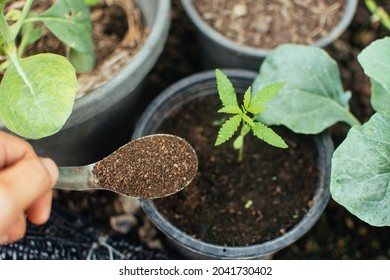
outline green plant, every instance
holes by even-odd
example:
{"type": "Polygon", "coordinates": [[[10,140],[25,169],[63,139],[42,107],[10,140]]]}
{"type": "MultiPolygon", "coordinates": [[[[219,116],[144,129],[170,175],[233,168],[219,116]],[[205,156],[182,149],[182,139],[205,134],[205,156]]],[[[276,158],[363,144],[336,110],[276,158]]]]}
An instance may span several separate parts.
{"type": "Polygon", "coordinates": [[[7,59],[0,65],[0,70],[5,71],[0,86],[0,119],[8,129],[26,138],[36,139],[51,135],[60,130],[71,113],[78,85],[75,69],[79,72],[85,72],[91,70],[94,64],[94,55],[89,8],[84,1],[74,0],[57,0],[49,9],[38,15],[30,12],[34,0],[26,0],[22,10],[12,9],[5,12],[5,8],[8,0],[0,0],[0,51],[7,59]],[[68,59],[59,55],[47,53],[23,57],[23,53],[27,47],[40,39],[44,26],[66,45],[68,59]]]}
{"type": "Polygon", "coordinates": [[[371,18],[371,22],[374,23],[379,22],[386,28],[390,30],[390,17],[388,13],[387,13],[385,9],[379,6],[378,5],[375,0],[366,0],[364,1],[366,6],[371,13],[372,14],[371,18]]]}
{"type": "Polygon", "coordinates": [[[337,64],[324,50],[315,47],[296,45],[283,45],[275,49],[265,60],[262,65],[258,76],[252,85],[254,89],[260,88],[264,85],[281,79],[286,81],[286,86],[273,99],[269,104],[270,109],[260,116],[266,124],[282,124],[299,133],[312,134],[322,132],[337,122],[342,121],[352,126],[345,139],[337,148],[334,153],[332,159],[330,191],[333,199],[359,218],[372,225],[377,226],[390,225],[390,81],[389,77],[390,69],[390,38],[385,38],[374,42],[359,54],[358,59],[361,65],[371,82],[371,102],[373,107],[377,112],[363,125],[350,113],[348,103],[351,93],[343,91],[337,64]]]}
{"type": "Polygon", "coordinates": [[[361,219],[374,226],[390,226],[390,78],[390,38],[385,38],[374,42],[363,50],[358,56],[358,60],[371,82],[371,104],[377,112],[365,123],[361,126],[352,127],[346,138],[335,151],[332,160],[332,168],[330,189],[333,199],[361,219]]]}
{"type": "Polygon", "coordinates": [[[234,140],[233,147],[239,151],[238,161],[242,161],[243,156],[244,138],[251,130],[255,136],[260,139],[271,145],[282,148],[287,148],[288,146],[280,136],[276,134],[273,130],[257,120],[259,115],[267,109],[264,105],[272,99],[281,89],[286,84],[282,82],[274,83],[268,85],[251,95],[251,88],[250,86],[244,94],[243,103],[241,107],[238,105],[237,96],[232,84],[226,75],[221,70],[217,69],[216,72],[216,77],[218,93],[223,106],[218,112],[232,114],[234,115],[224,122],[219,130],[215,146],[217,146],[229,140],[235,133],[241,124],[240,135],[234,140]]]}

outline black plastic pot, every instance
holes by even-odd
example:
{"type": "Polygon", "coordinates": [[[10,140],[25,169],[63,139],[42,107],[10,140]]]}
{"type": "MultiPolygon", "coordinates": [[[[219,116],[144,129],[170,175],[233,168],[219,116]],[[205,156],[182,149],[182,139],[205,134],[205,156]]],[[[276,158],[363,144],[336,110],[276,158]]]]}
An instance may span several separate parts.
{"type": "MultiPolygon", "coordinates": [[[[140,112],[139,103],[142,97],[142,86],[147,75],[153,67],[163,50],[168,35],[171,19],[171,0],[134,0],[149,28],[149,34],[144,44],[129,64],[108,82],[83,97],[76,99],[72,113],[62,129],[54,135],[38,140],[29,140],[39,155],[52,158],[60,165],[83,165],[98,161],[105,156],[111,153],[119,147],[128,142],[131,131],[129,124],[140,112]]],[[[0,121],[0,129],[7,130],[0,121]]]]}
{"type": "MultiPolygon", "coordinates": [[[[297,223],[295,227],[275,239],[259,244],[243,247],[234,247],[215,245],[193,238],[170,223],[158,210],[152,200],[147,200],[141,201],[141,205],[143,209],[152,222],[161,230],[184,257],[194,259],[231,259],[270,258],[277,251],[291,244],[304,235],[317,221],[327,205],[329,198],[329,188],[330,166],[331,156],[333,152],[333,144],[331,139],[327,132],[319,135],[314,136],[316,145],[318,150],[318,165],[319,175],[317,187],[313,201],[313,205],[301,221],[297,223]]],[[[164,120],[164,118],[170,112],[189,101],[202,96],[213,95],[217,95],[215,75],[215,71],[208,71],[202,73],[196,74],[179,81],[168,88],[157,97],[149,106],[143,114],[136,125],[132,138],[134,139],[146,135],[155,133],[164,120]]],[[[223,72],[229,77],[238,93],[243,93],[250,86],[258,73],[242,70],[224,70],[223,72]]]]}
{"type": "MultiPolygon", "coordinates": [[[[258,70],[261,63],[271,50],[262,48],[256,48],[239,44],[227,38],[219,33],[203,20],[192,3],[192,0],[181,0],[182,5],[186,13],[195,27],[197,32],[199,45],[202,52],[202,60],[204,69],[223,68],[235,68],[253,70],[258,70]]],[[[357,0],[346,0],[344,10],[345,11],[341,20],[337,26],[326,36],[316,41],[312,44],[313,46],[324,47],[335,41],[347,28],[351,22],[355,14],[358,2],[357,0]]]]}

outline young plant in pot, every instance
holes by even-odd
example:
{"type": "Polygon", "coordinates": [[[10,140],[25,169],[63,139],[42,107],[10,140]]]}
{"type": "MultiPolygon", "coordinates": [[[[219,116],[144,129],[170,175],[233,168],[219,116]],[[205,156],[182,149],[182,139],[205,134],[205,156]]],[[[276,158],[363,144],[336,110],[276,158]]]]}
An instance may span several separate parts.
{"type": "Polygon", "coordinates": [[[347,29],[353,18],[358,4],[357,0],[308,1],[300,0],[269,1],[249,0],[234,1],[224,0],[209,1],[205,0],[181,0],[184,10],[193,24],[197,32],[199,44],[202,51],[202,57],[203,65],[206,69],[218,67],[240,68],[258,71],[260,64],[269,53],[277,46],[287,43],[306,44],[320,47],[324,47],[332,43],[347,29]]]}
{"type": "Polygon", "coordinates": [[[337,148],[332,159],[331,192],[333,199],[359,218],[373,226],[390,226],[390,198],[389,193],[390,183],[390,84],[389,80],[390,60],[390,38],[388,37],[373,42],[358,55],[358,60],[366,75],[370,78],[371,86],[371,103],[375,112],[368,121],[361,126],[355,126],[351,128],[345,139],[337,148]]]}
{"type": "Polygon", "coordinates": [[[208,71],[191,76],[171,86],[153,101],[141,117],[134,131],[133,138],[157,132],[175,134],[187,140],[194,148],[198,156],[198,173],[194,180],[187,188],[175,195],[162,199],[141,201],[141,206],[152,221],[168,238],[172,245],[187,258],[204,259],[269,258],[276,252],[294,242],[308,231],[315,223],[327,204],[329,197],[330,158],[333,151],[332,141],[327,133],[320,133],[316,136],[297,134],[284,127],[276,127],[268,128],[256,119],[258,115],[271,107],[269,101],[275,93],[283,86],[283,78],[252,91],[248,89],[256,77],[258,73],[242,70],[223,70],[232,84],[217,70],[219,83],[218,90],[215,84],[215,71],[208,71]],[[226,144],[216,147],[215,143],[219,144],[231,137],[241,123],[242,127],[236,140],[229,139],[226,144]],[[237,106],[234,89],[243,101],[243,106],[237,106]],[[226,92],[222,96],[223,109],[220,111],[221,103],[217,92],[226,92]],[[280,149],[257,139],[258,137],[272,144],[287,149],[280,149]],[[234,113],[232,117],[225,113],[234,113]],[[218,135],[221,123],[224,123],[218,135]]]}
{"type": "Polygon", "coordinates": [[[390,86],[388,76],[390,65],[390,38],[386,37],[375,41],[361,52],[358,56],[358,60],[371,83],[371,104],[376,113],[363,125],[349,112],[348,101],[351,95],[347,90],[344,94],[339,82],[341,78],[335,68],[336,64],[324,56],[320,56],[320,50],[309,47],[290,45],[277,48],[261,69],[257,86],[284,78],[287,84],[291,88],[275,97],[269,104],[270,109],[262,114],[262,120],[274,124],[283,124],[297,131],[304,133],[316,132],[315,126],[325,129],[332,126],[336,121],[343,121],[352,127],[344,140],[337,148],[332,157],[330,191],[333,199],[359,218],[373,226],[390,226],[389,198],[388,193],[390,176],[389,167],[390,154],[389,150],[390,96],[390,86]],[[282,110],[286,114],[279,114],[282,110]],[[294,52],[294,56],[289,55],[294,52]]]}
{"type": "MultiPolygon", "coordinates": [[[[2,50],[8,59],[2,66],[3,70],[9,66],[2,81],[0,95],[1,100],[0,129],[9,130],[28,139],[38,153],[52,158],[60,165],[81,165],[97,161],[128,141],[127,132],[129,120],[136,114],[143,81],[161,53],[167,37],[170,21],[170,1],[133,1],[140,13],[140,18],[149,31],[136,54],[105,82],[85,95],[74,100],[79,81],[75,78],[85,74],[76,75],[73,67],[80,68],[82,72],[89,70],[93,61],[93,44],[91,34],[92,28],[89,8],[81,1],[72,1],[58,0],[42,13],[36,14],[30,13],[33,1],[29,0],[20,7],[15,3],[10,4],[11,8],[7,14],[2,13],[2,25],[1,30],[3,46],[2,50]],[[42,25],[36,26],[37,22],[41,23],[61,41],[65,42],[69,59],[73,65],[53,54],[39,54],[22,58],[22,51],[28,45],[38,40],[42,31],[42,25]],[[89,65],[85,68],[85,61],[89,65]],[[59,59],[62,64],[56,63],[59,59]]],[[[131,1],[110,1],[127,7],[131,1]]],[[[134,19],[122,21],[128,25],[128,33],[134,31],[129,23],[134,19]]],[[[123,49],[125,54],[132,52],[131,47],[123,49]]],[[[3,10],[9,1],[1,1],[3,10]]]]}

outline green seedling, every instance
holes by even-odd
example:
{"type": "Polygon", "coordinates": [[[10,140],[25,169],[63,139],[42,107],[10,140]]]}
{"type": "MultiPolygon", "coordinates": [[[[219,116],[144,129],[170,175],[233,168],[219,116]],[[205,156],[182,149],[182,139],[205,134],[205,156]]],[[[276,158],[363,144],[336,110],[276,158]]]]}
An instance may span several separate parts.
{"type": "Polygon", "coordinates": [[[344,91],[340,74],[337,63],[326,51],[318,47],[290,44],[282,45],[274,49],[261,64],[260,71],[252,87],[255,91],[268,84],[282,80],[286,82],[286,86],[268,103],[269,109],[259,117],[269,125],[282,125],[297,133],[308,134],[316,134],[321,133],[341,121],[352,127],[343,142],[336,147],[332,157],[330,183],[330,192],[334,201],[343,206],[359,218],[373,226],[390,226],[390,75],[390,38],[386,37],[373,42],[358,55],[357,59],[371,83],[371,107],[376,111],[367,122],[362,125],[349,109],[350,91],[344,91]]]}
{"type": "Polygon", "coordinates": [[[92,28],[89,9],[83,0],[58,0],[47,10],[40,14],[31,13],[32,0],[26,0],[22,9],[13,9],[11,4],[6,11],[6,5],[9,0],[0,0],[0,53],[5,57],[5,61],[0,65],[0,70],[4,73],[0,86],[0,119],[7,128],[18,135],[31,139],[39,139],[53,134],[60,130],[70,115],[72,110],[78,86],[75,68],[80,72],[86,72],[92,70],[94,63],[94,54],[92,36],[92,28]],[[67,53],[67,58],[56,54],[45,53],[26,57],[24,53],[27,47],[33,44],[41,38],[45,27],[66,45],[67,53]]]}
{"type": "Polygon", "coordinates": [[[366,6],[371,13],[372,14],[371,18],[371,22],[376,23],[376,22],[380,22],[383,26],[389,30],[390,30],[390,17],[389,15],[383,7],[379,6],[378,5],[375,0],[366,0],[364,1],[366,6]]]}
{"type": "Polygon", "coordinates": [[[232,84],[226,75],[221,70],[217,69],[216,72],[217,87],[220,99],[223,106],[218,112],[231,114],[234,115],[224,122],[219,130],[215,146],[222,144],[232,138],[240,126],[241,125],[240,133],[233,143],[233,147],[239,151],[238,160],[242,161],[243,157],[244,139],[247,134],[251,131],[258,138],[273,146],[281,148],[286,148],[288,147],[284,140],[271,129],[258,120],[259,115],[266,110],[265,104],[269,101],[281,90],[285,83],[282,82],[272,83],[251,95],[251,88],[250,86],[244,94],[243,103],[240,107],[237,101],[237,95],[232,84]]]}
{"type": "Polygon", "coordinates": [[[249,209],[251,206],[252,208],[253,202],[252,200],[248,200],[245,204],[244,207],[245,209],[249,209]]]}

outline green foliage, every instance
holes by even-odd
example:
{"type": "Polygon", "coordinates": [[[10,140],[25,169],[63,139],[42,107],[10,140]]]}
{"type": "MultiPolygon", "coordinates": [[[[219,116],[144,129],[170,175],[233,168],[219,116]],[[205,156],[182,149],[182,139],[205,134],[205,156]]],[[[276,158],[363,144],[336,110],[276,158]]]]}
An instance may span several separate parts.
{"type": "Polygon", "coordinates": [[[379,22],[385,27],[390,30],[390,17],[389,15],[383,7],[378,6],[378,5],[375,0],[364,0],[365,3],[370,12],[372,13],[371,20],[373,23],[378,22],[379,22]]]}
{"type": "Polygon", "coordinates": [[[369,47],[365,48],[358,56],[358,60],[363,68],[365,73],[370,79],[372,87],[371,92],[371,103],[373,107],[376,111],[390,111],[390,80],[389,76],[390,70],[390,38],[385,38],[376,41],[372,43],[369,47]]]}
{"type": "Polygon", "coordinates": [[[58,0],[47,10],[41,14],[34,14],[30,12],[33,0],[26,0],[22,10],[12,10],[4,15],[4,7],[7,1],[3,0],[0,3],[0,51],[6,55],[6,61],[1,64],[0,70],[5,72],[0,87],[0,118],[6,127],[15,133],[27,138],[36,139],[51,135],[61,128],[71,113],[78,85],[74,67],[80,72],[90,71],[94,64],[94,54],[92,36],[92,29],[89,10],[84,1],[74,0],[58,0]],[[67,46],[67,59],[51,54],[41,54],[26,58],[22,58],[26,48],[40,39],[43,31],[45,27],[67,46]],[[16,38],[22,38],[17,40],[20,44],[16,46],[16,38]],[[41,23],[37,28],[36,23],[41,23]]]}
{"type": "Polygon", "coordinates": [[[332,158],[331,180],[330,189],[333,199],[342,205],[353,214],[370,224],[376,226],[390,226],[390,78],[390,38],[384,38],[374,42],[363,50],[358,56],[358,60],[371,82],[371,102],[373,107],[377,112],[362,126],[349,110],[348,102],[351,95],[348,91],[344,92],[342,88],[341,78],[335,61],[323,50],[318,47],[288,44],[279,46],[267,56],[260,69],[259,74],[252,86],[255,91],[270,83],[282,80],[286,81],[286,85],[268,104],[270,109],[261,114],[260,119],[267,124],[283,124],[295,132],[309,134],[321,132],[340,121],[347,123],[352,127],[345,139],[336,149],[332,158]]]}
{"type": "Polygon", "coordinates": [[[239,150],[239,161],[242,161],[244,142],[244,138],[251,130],[255,136],[269,144],[277,147],[284,148],[288,147],[281,137],[268,127],[257,120],[258,116],[267,109],[263,106],[270,101],[281,89],[285,83],[279,82],[268,85],[255,93],[251,96],[251,87],[244,93],[243,104],[240,108],[238,104],[237,99],[237,95],[232,84],[226,75],[221,70],[217,69],[216,72],[217,87],[220,99],[222,103],[222,108],[217,112],[224,113],[228,113],[234,115],[223,123],[219,131],[215,145],[219,145],[229,140],[237,131],[241,123],[241,131],[239,135],[235,140],[233,144],[234,148],[239,150]],[[252,116],[248,116],[249,112],[252,116]]]}
{"type": "Polygon", "coordinates": [[[90,19],[90,13],[88,8],[83,1],[69,0],[59,0],[61,1],[56,1],[54,5],[36,18],[32,19],[31,17],[27,20],[32,21],[38,21],[43,22],[48,29],[60,40],[68,46],[68,58],[75,60],[74,65],[79,66],[78,72],[87,72],[93,69],[94,61],[94,55],[92,35],[92,25],[90,19]],[[78,62],[81,58],[82,63],[78,62]],[[89,63],[86,65],[83,63],[89,63]]]}
{"type": "Polygon", "coordinates": [[[366,74],[370,77],[372,95],[371,100],[373,108],[377,111],[365,125],[351,128],[345,140],[336,150],[332,158],[331,189],[332,198],[361,219],[374,226],[390,226],[390,109],[390,85],[389,81],[390,65],[390,38],[385,38],[376,41],[367,47],[359,54],[358,59],[366,74]]]}
{"type": "Polygon", "coordinates": [[[381,226],[390,225],[390,112],[378,112],[372,116],[370,120],[362,126],[352,127],[343,143],[336,150],[332,159],[331,182],[330,189],[334,200],[344,206],[352,213],[368,223],[375,226],[381,226]]]}
{"type": "Polygon", "coordinates": [[[313,134],[319,133],[337,122],[342,121],[352,125],[359,124],[359,121],[350,113],[348,102],[352,93],[343,91],[341,79],[336,62],[322,49],[310,46],[287,44],[278,47],[271,53],[265,59],[261,66],[259,74],[252,86],[255,92],[267,85],[282,80],[286,82],[286,86],[282,89],[278,95],[269,102],[269,109],[261,115],[261,120],[269,125],[283,125],[289,128],[296,133],[313,134]]]}
{"type": "Polygon", "coordinates": [[[100,0],[84,0],[84,1],[86,5],[91,6],[99,4],[100,0]]]}
{"type": "Polygon", "coordinates": [[[48,134],[52,134],[58,131],[69,117],[70,111],[63,108],[72,108],[78,85],[76,76],[73,67],[63,56],[52,54],[38,54],[27,58],[19,59],[19,66],[11,65],[4,76],[0,88],[0,105],[1,103],[0,118],[6,127],[12,131],[16,131],[22,136],[34,139],[42,138],[48,134]],[[45,82],[42,83],[43,78],[45,82]]]}

